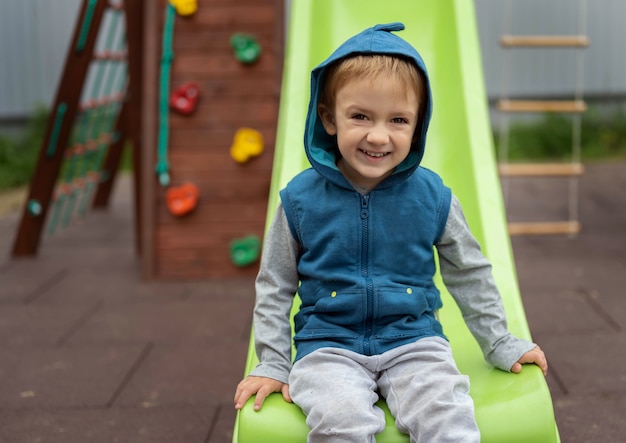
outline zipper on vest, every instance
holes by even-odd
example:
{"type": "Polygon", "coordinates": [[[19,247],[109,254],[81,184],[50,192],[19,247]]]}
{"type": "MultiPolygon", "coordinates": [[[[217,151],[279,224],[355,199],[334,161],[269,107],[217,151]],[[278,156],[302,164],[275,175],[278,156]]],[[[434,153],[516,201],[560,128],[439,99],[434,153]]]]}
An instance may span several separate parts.
{"type": "Polygon", "coordinates": [[[361,274],[366,283],[366,313],[363,349],[365,355],[371,355],[371,345],[370,341],[373,324],[373,284],[369,276],[369,271],[368,267],[369,259],[368,255],[369,235],[369,195],[361,195],[361,210],[360,214],[361,218],[361,274]]]}
{"type": "Polygon", "coordinates": [[[361,276],[365,278],[368,277],[368,228],[369,206],[369,195],[361,195],[361,212],[360,210],[361,223],[361,276]]]}

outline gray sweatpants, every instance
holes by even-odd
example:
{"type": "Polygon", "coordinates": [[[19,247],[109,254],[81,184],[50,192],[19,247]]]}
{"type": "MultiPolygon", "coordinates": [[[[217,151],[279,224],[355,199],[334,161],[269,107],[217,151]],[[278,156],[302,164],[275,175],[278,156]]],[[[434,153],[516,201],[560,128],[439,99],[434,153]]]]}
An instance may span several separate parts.
{"type": "Polygon", "coordinates": [[[307,423],[311,430],[308,436],[308,443],[375,442],[375,434],[382,432],[385,426],[384,412],[375,405],[380,395],[385,399],[400,431],[409,435],[411,442],[443,443],[448,442],[480,442],[480,435],[475,421],[473,401],[469,395],[469,379],[458,372],[448,342],[438,337],[429,337],[375,356],[366,356],[336,348],[322,348],[306,356],[294,364],[289,377],[289,388],[292,399],[307,415],[307,423]]]}

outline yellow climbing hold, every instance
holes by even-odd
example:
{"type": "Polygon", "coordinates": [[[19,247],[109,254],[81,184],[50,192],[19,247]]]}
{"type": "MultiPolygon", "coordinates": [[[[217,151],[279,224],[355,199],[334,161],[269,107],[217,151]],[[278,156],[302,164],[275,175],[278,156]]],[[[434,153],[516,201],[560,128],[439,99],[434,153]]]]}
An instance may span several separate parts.
{"type": "Polygon", "coordinates": [[[246,162],[251,158],[259,155],[263,152],[264,146],[263,138],[260,132],[250,128],[240,128],[235,134],[233,142],[230,151],[232,158],[237,162],[242,163],[246,162]]]}
{"type": "Polygon", "coordinates": [[[169,0],[170,4],[172,4],[176,9],[176,11],[179,15],[184,16],[193,15],[197,11],[198,5],[198,0],[169,0]]]}

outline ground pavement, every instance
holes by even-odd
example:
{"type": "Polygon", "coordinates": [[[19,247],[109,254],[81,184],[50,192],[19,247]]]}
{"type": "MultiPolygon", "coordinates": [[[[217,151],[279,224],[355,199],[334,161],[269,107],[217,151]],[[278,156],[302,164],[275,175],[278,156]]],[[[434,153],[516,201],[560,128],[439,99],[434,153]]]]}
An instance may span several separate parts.
{"type": "MultiPolygon", "coordinates": [[[[93,213],[44,240],[37,259],[10,260],[9,253],[18,219],[16,211],[0,217],[0,443],[109,443],[113,442],[152,443],[229,443],[235,415],[232,406],[233,391],[242,373],[250,328],[253,299],[252,280],[199,282],[142,282],[133,248],[129,182],[120,179],[109,211],[93,213]]],[[[524,303],[534,338],[547,352],[550,363],[549,385],[553,395],[556,415],[563,442],[622,442],[626,429],[626,292],[626,163],[589,165],[581,181],[580,215],[584,230],[576,237],[523,237],[512,239],[524,303]]],[[[508,183],[509,216],[562,216],[562,190],[553,182],[532,181],[508,183]]]]}

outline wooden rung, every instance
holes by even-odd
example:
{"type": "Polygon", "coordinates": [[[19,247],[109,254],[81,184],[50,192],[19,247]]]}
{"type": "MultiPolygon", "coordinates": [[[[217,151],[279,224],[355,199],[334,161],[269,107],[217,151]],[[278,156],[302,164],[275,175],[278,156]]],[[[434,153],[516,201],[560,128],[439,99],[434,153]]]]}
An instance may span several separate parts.
{"type": "Polygon", "coordinates": [[[501,46],[506,47],[574,47],[581,48],[589,46],[589,38],[584,35],[508,35],[501,36],[500,42],[501,46]]]}
{"type": "Polygon", "coordinates": [[[586,111],[587,107],[585,102],[581,100],[564,101],[554,100],[499,100],[496,106],[498,110],[505,112],[551,112],[574,113],[581,113],[586,111]]]}
{"type": "Polygon", "coordinates": [[[510,235],[529,235],[578,234],[581,229],[580,223],[576,221],[566,221],[562,222],[516,222],[508,224],[508,230],[510,235]]]}
{"type": "Polygon", "coordinates": [[[579,176],[583,174],[584,170],[584,166],[579,163],[555,163],[551,164],[531,163],[521,163],[519,164],[502,164],[498,165],[500,175],[505,176],[579,176]]]}

